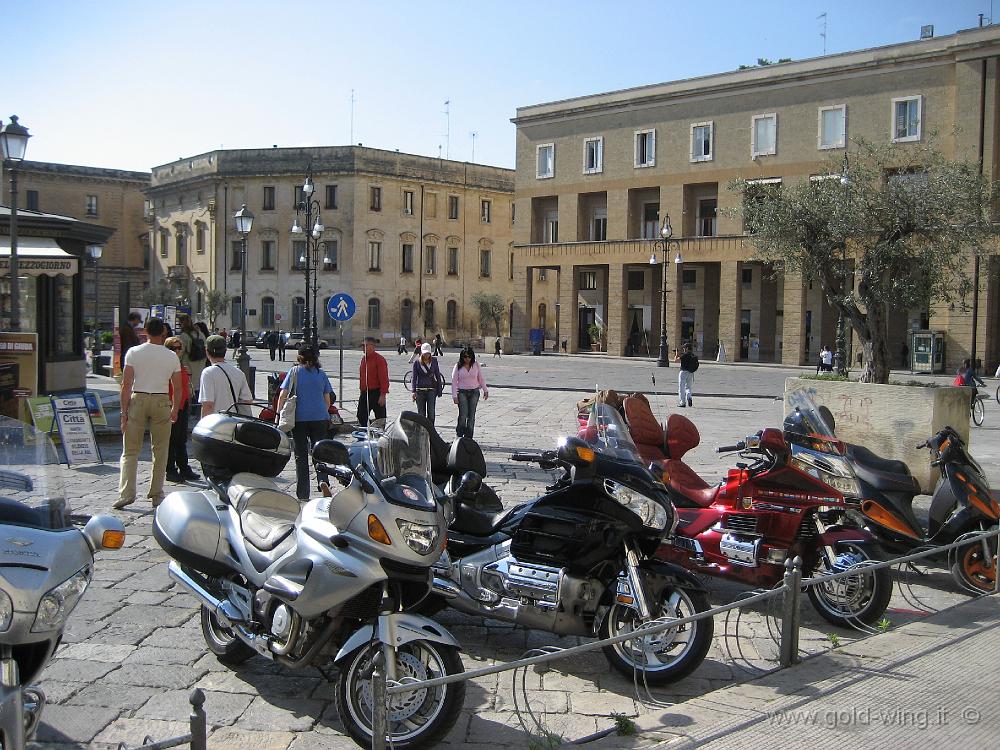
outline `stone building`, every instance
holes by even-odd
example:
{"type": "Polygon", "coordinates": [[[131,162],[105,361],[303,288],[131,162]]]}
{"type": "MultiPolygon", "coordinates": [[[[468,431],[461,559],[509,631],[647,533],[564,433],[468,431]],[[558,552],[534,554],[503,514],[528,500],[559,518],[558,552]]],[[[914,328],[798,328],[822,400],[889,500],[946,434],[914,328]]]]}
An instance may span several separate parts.
{"type": "MultiPolygon", "coordinates": [[[[609,353],[656,354],[661,324],[661,284],[665,289],[666,326],[670,348],[691,340],[702,357],[714,357],[721,344],[729,359],[813,363],[822,345],[835,345],[836,314],[825,303],[818,284],[754,261],[739,215],[741,196],[727,187],[736,178],[777,184],[829,175],[831,159],[840,161],[851,139],[923,143],[935,132],[938,146],[948,157],[982,161],[984,172],[995,180],[1000,163],[1000,120],[998,116],[1000,25],[912,42],[522,107],[517,110],[514,249],[515,347],[527,347],[527,330],[554,298],[560,338],[569,339],[570,351],[590,349],[589,325],[597,322],[609,353]],[[665,213],[670,216],[682,263],[653,245],[665,213]]],[[[897,310],[889,318],[890,352],[900,351],[910,329],[944,330],[949,368],[970,353],[973,324],[969,310],[951,309],[897,310]]],[[[1000,359],[1000,286],[995,258],[982,266],[976,351],[991,371],[1000,359]]]]}
{"type": "MultiPolygon", "coordinates": [[[[106,331],[111,329],[113,309],[118,303],[118,282],[128,280],[133,298],[138,298],[149,284],[149,228],[145,219],[143,191],[149,187],[150,173],[32,161],[24,161],[18,167],[18,202],[20,211],[71,217],[87,223],[108,227],[115,230],[104,246],[99,271],[95,272],[94,261],[87,257],[82,258],[83,271],[82,282],[84,328],[90,328],[96,304],[99,327],[106,331]],[[100,289],[94,292],[99,277],[100,289]]],[[[3,180],[1,203],[9,204],[9,180],[3,180]]]]}
{"type": "Polygon", "coordinates": [[[344,336],[352,344],[371,334],[390,344],[402,334],[410,338],[440,334],[448,343],[479,338],[479,313],[470,300],[478,290],[499,294],[510,304],[513,170],[354,146],[337,147],[218,150],[155,167],[148,195],[153,214],[153,289],[169,284],[168,301],[189,300],[196,316],[209,320],[206,302],[208,290],[222,289],[229,304],[214,322],[216,327],[238,327],[243,254],[241,237],[234,230],[233,215],[244,203],[256,218],[247,241],[247,330],[301,330],[307,302],[305,288],[305,235],[291,232],[305,179],[310,174],[316,187],[313,196],[324,230],[310,264],[315,263],[318,277],[317,316],[319,337],[334,340],[336,329],[326,310],[327,299],[339,292],[350,293],[359,307],[344,336]]]}

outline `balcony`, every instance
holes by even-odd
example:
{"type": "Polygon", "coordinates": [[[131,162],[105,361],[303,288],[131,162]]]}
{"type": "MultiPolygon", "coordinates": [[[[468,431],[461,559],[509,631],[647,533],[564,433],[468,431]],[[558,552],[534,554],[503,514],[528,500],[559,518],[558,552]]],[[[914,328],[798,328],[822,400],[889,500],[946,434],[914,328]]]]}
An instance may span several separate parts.
{"type": "Polygon", "coordinates": [[[175,265],[173,266],[169,266],[167,274],[168,278],[174,280],[186,280],[190,278],[190,269],[185,265],[175,265]]]}
{"type": "MultiPolygon", "coordinates": [[[[580,259],[590,263],[615,262],[648,262],[651,254],[660,247],[658,240],[640,239],[596,241],[541,243],[515,245],[520,255],[528,261],[528,265],[534,265],[537,259],[556,265],[564,259],[580,259]]],[[[745,235],[727,235],[723,236],[677,238],[684,261],[694,263],[745,260],[753,253],[753,247],[745,235]]]]}

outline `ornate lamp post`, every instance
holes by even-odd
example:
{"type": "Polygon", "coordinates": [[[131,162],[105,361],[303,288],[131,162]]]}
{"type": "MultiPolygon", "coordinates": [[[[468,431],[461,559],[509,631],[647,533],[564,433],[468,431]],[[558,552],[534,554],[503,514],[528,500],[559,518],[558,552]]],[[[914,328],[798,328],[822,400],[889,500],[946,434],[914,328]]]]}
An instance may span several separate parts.
{"type": "Polygon", "coordinates": [[[20,301],[17,244],[18,239],[17,216],[18,200],[17,167],[24,159],[29,134],[27,129],[19,124],[17,116],[11,115],[9,124],[0,132],[0,144],[4,165],[10,174],[10,197],[11,201],[10,228],[10,243],[11,247],[10,262],[10,297],[11,303],[10,330],[16,332],[20,330],[20,301]]]}
{"type": "MultiPolygon", "coordinates": [[[[836,342],[835,365],[838,375],[847,377],[849,369],[849,364],[847,360],[846,327],[845,317],[842,309],[839,309],[836,333],[836,342]]],[[[845,205],[849,211],[850,191],[850,182],[848,154],[845,152],[840,180],[845,192],[845,205]]],[[[842,248],[840,273],[841,283],[841,293],[846,295],[846,289],[848,277],[846,258],[846,240],[842,248]]]]}
{"type": "Polygon", "coordinates": [[[670,367],[668,347],[666,322],[667,316],[667,277],[668,259],[670,248],[674,247],[676,253],[674,263],[679,266],[683,261],[680,250],[680,242],[672,238],[672,230],[669,214],[665,213],[659,232],[661,238],[653,241],[653,252],[650,257],[649,262],[651,266],[657,265],[656,252],[658,246],[663,252],[663,268],[661,284],[661,328],[659,350],[659,356],[657,362],[658,367],[670,367]]]}
{"type": "Polygon", "coordinates": [[[102,351],[98,319],[99,311],[99,297],[100,293],[99,284],[99,261],[103,253],[103,246],[94,244],[87,246],[87,252],[93,263],[95,271],[94,304],[94,309],[93,328],[92,333],[93,337],[91,353],[92,353],[92,372],[99,375],[100,369],[100,359],[102,351]]]}
{"type": "Polygon", "coordinates": [[[306,177],[301,190],[302,200],[296,205],[296,214],[291,231],[295,235],[305,235],[306,250],[299,259],[304,269],[305,292],[304,297],[305,306],[303,318],[303,342],[316,350],[318,339],[317,314],[318,274],[318,249],[320,237],[325,229],[321,217],[321,207],[319,201],[312,198],[315,189],[311,174],[306,177]],[[312,229],[307,233],[299,219],[304,213],[304,226],[312,229]],[[314,212],[316,217],[314,223],[313,218],[314,212]],[[312,297],[310,306],[310,292],[312,297]]]}
{"type": "Polygon", "coordinates": [[[235,228],[242,238],[241,259],[241,296],[240,319],[240,346],[237,358],[238,366],[249,382],[251,377],[250,368],[250,358],[246,348],[246,321],[247,299],[246,291],[247,269],[247,238],[252,229],[253,222],[255,217],[244,203],[234,216],[235,228]]]}

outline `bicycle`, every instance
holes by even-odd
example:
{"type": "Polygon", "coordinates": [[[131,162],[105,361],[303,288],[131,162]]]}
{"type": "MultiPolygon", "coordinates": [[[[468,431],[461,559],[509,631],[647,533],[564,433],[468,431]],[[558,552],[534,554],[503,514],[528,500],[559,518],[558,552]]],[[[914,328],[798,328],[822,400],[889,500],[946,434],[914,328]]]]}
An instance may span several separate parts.
{"type": "MultiPolygon", "coordinates": [[[[403,382],[404,387],[408,392],[412,392],[413,389],[412,384],[412,370],[408,370],[404,375],[403,382]]],[[[446,382],[443,375],[439,374],[438,376],[439,392],[443,392],[446,382]]]]}
{"type": "Polygon", "coordinates": [[[977,388],[971,404],[971,418],[975,426],[982,426],[985,419],[985,402],[989,399],[989,395],[981,393],[977,388]]]}

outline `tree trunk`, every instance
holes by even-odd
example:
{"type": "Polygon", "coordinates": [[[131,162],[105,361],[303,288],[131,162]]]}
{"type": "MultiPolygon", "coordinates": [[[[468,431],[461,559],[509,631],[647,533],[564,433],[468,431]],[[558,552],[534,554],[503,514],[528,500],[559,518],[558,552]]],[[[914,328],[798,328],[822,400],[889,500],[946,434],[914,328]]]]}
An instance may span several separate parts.
{"type": "Polygon", "coordinates": [[[887,384],[890,370],[887,344],[885,303],[866,299],[868,339],[863,341],[864,365],[861,377],[861,382],[887,384]]]}

